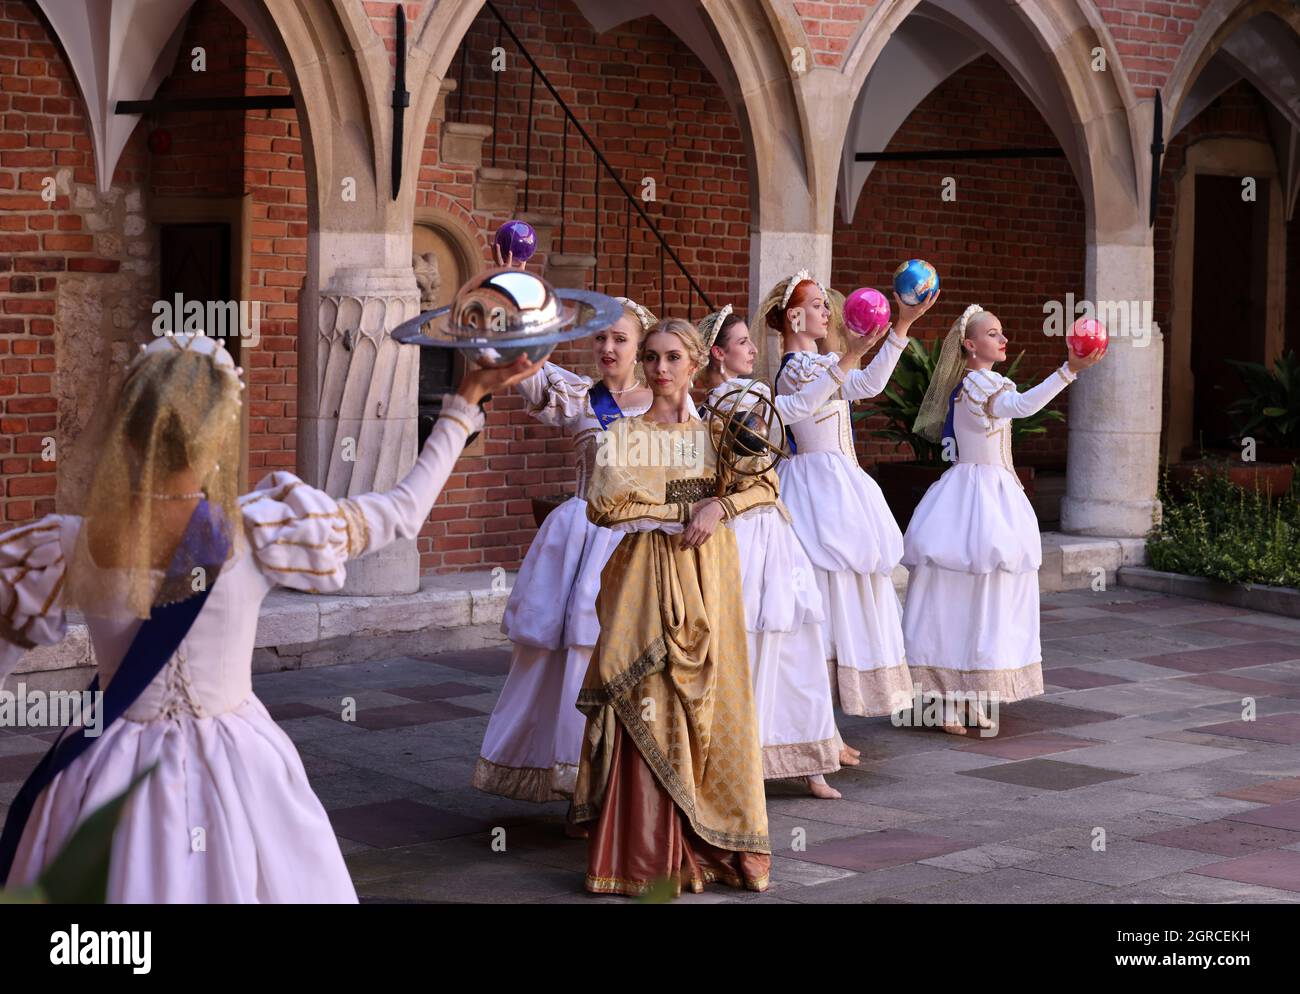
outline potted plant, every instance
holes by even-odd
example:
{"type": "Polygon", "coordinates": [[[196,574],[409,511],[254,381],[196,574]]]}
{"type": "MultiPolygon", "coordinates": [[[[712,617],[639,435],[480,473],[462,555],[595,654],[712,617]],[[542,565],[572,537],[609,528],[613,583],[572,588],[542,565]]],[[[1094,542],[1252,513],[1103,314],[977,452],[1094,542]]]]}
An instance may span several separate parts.
{"type": "MultiPolygon", "coordinates": [[[[916,458],[905,462],[883,462],[876,465],[876,477],[888,504],[901,528],[906,529],[916,506],[928,488],[949,467],[942,457],[942,446],[914,434],[912,428],[939,359],[943,339],[938,339],[928,347],[912,337],[903,353],[887,388],[881,396],[884,400],[868,410],[853,413],[854,421],[881,414],[887,418],[887,426],[872,433],[895,443],[897,448],[908,445],[916,458]]],[[[1028,418],[1013,420],[1012,440],[1046,433],[1046,421],[1061,421],[1065,418],[1059,411],[1046,409],[1028,418]]],[[[1033,496],[1034,469],[1030,465],[1015,468],[1029,498],[1033,496]]],[[[1014,380],[1024,355],[1022,350],[1008,366],[1005,375],[1014,380]]]]}
{"type": "Polygon", "coordinates": [[[1242,379],[1247,391],[1226,409],[1237,425],[1236,440],[1242,448],[1230,453],[1202,453],[1199,458],[1169,466],[1170,483],[1177,487],[1185,487],[1198,475],[1225,476],[1238,486],[1278,496],[1289,492],[1294,474],[1293,462],[1300,461],[1300,357],[1292,350],[1279,356],[1270,370],[1265,364],[1235,360],[1227,360],[1242,379]],[[1255,441],[1254,461],[1246,461],[1241,457],[1247,438],[1255,441]]]}

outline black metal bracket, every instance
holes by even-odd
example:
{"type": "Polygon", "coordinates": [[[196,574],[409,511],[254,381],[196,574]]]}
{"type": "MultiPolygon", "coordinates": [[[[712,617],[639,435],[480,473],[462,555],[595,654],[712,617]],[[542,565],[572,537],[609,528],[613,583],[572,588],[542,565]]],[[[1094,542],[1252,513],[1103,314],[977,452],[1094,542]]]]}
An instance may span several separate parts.
{"type": "Polygon", "coordinates": [[[392,199],[396,200],[400,191],[404,146],[404,113],[410,102],[410,94],[406,87],[406,62],[407,54],[406,31],[406,17],[403,4],[398,4],[396,14],[396,58],[395,83],[392,98],[393,120],[393,141],[391,153],[391,177],[392,199]]]}
{"type": "Polygon", "coordinates": [[[244,96],[243,95],[194,98],[169,98],[145,100],[118,100],[114,106],[114,113],[120,115],[148,114],[166,112],[200,111],[293,109],[295,105],[293,97],[289,95],[244,96]]]}
{"type": "Polygon", "coordinates": [[[1163,140],[1163,109],[1161,92],[1157,90],[1155,95],[1153,133],[1150,150],[1152,155],[1149,208],[1149,225],[1153,227],[1156,219],[1160,177],[1162,165],[1162,158],[1165,148],[1163,140]]]}
{"type": "Polygon", "coordinates": [[[1028,147],[1009,148],[925,150],[896,152],[855,152],[855,161],[888,162],[995,159],[1018,158],[1064,158],[1066,153],[1060,148],[1028,147]]]}

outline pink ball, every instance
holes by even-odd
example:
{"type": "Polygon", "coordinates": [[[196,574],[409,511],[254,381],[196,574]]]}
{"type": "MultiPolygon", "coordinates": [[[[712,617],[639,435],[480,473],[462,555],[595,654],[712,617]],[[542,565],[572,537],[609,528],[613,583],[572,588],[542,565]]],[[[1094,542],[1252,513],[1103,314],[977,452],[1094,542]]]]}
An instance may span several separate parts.
{"type": "Polygon", "coordinates": [[[855,290],[846,298],[844,306],[844,320],[849,329],[858,335],[867,336],[890,324],[891,311],[890,304],[883,294],[872,288],[860,288],[855,290]]]}
{"type": "Polygon", "coordinates": [[[1093,318],[1079,318],[1072,326],[1066,337],[1070,351],[1080,357],[1087,357],[1094,354],[1104,355],[1108,345],[1108,331],[1101,322],[1093,318]]]}

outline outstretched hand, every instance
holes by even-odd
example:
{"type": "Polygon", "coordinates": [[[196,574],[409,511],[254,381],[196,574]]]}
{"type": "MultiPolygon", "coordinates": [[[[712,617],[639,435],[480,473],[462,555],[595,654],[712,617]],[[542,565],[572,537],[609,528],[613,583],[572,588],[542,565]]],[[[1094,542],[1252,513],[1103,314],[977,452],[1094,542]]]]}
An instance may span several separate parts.
{"type": "Polygon", "coordinates": [[[510,251],[503,257],[500,246],[494,242],[493,249],[495,258],[499,267],[516,268],[522,271],[526,269],[527,261],[523,260],[516,264],[514,260],[513,250],[510,251]]]}
{"type": "Polygon", "coordinates": [[[1086,356],[1079,356],[1071,350],[1068,351],[1068,365],[1071,372],[1076,374],[1083,369],[1091,367],[1100,361],[1103,354],[1101,348],[1086,356]]]}
{"type": "Polygon", "coordinates": [[[856,366],[858,361],[887,335],[891,326],[887,325],[867,335],[861,335],[851,332],[844,336],[845,342],[844,355],[852,360],[852,365],[856,366]]]}
{"type": "Polygon", "coordinates": [[[895,290],[893,296],[899,315],[896,325],[897,334],[905,335],[907,330],[914,321],[923,315],[936,303],[940,296],[942,290],[937,290],[923,301],[915,305],[908,305],[903,302],[895,290]]]}
{"type": "Polygon", "coordinates": [[[526,354],[522,354],[511,364],[499,368],[472,367],[466,371],[457,389],[457,393],[472,404],[478,404],[488,395],[498,390],[507,388],[533,375],[542,367],[544,360],[530,362],[526,354]]]}

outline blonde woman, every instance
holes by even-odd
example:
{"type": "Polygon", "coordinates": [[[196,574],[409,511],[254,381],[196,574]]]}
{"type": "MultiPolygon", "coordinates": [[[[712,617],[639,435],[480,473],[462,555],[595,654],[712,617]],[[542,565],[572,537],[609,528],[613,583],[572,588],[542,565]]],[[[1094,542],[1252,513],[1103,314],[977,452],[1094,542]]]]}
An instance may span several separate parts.
{"type": "Polygon", "coordinates": [[[1034,415],[1101,356],[1079,357],[1074,354],[1040,384],[1024,393],[991,367],[1006,359],[1007,336],[995,314],[971,304],[951,326],[913,430],[934,442],[952,438],[956,460],[919,502],[904,538],[904,562],[911,570],[903,626],[912,676],[923,695],[944,699],[944,730],[965,735],[967,720],[987,729],[994,724],[982,706],[986,702],[1010,702],[1042,694],[1038,572],[1042,554],[1038,522],[1011,463],[1011,420],[1034,415]],[[962,705],[973,706],[963,718],[962,705]]]}
{"type": "Polygon", "coordinates": [[[18,886],[33,883],[85,818],[150,770],[128,802],[113,839],[106,895],[110,903],[355,903],[356,895],[333,831],[293,745],[252,691],[251,662],[260,604],[276,585],[318,593],[341,588],[348,560],[418,534],[469,435],[484,425],[479,400],[535,370],[522,359],[504,370],[471,370],[451,396],[410,472],[393,490],[336,499],[283,471],[272,472],[253,492],[238,498],[240,371],[211,337],[180,335],[156,339],[132,362],[112,410],[83,516],[53,515],[0,536],[0,679],[12,670],[27,649],[63,639],[71,607],[84,614],[99,669],[91,690],[104,689],[101,735],[93,738],[69,727],[14,799],[0,841],[0,882],[18,886]],[[204,829],[204,847],[194,846],[195,828],[204,829]]]}
{"type": "Polygon", "coordinates": [[[572,437],[577,454],[576,494],[546,516],[527,553],[507,603],[501,629],[513,642],[509,674],[490,719],[472,781],[476,788],[494,794],[537,803],[565,799],[572,795],[584,720],[574,707],[599,629],[595,606],[601,571],[622,535],[588,520],[586,493],[594,463],[597,436],[619,418],[645,412],[652,394],[638,379],[637,352],[646,331],[656,320],[643,306],[626,298],[618,298],[625,310],[614,325],[592,337],[591,354],[599,378],[581,375],[549,362],[517,387],[527,401],[529,414],[541,423],[564,429],[572,437]]]}
{"type": "Polygon", "coordinates": [[[709,880],[760,891],[767,887],[770,864],[762,762],[746,653],[745,621],[735,537],[723,522],[776,503],[776,482],[772,472],[740,478],[720,495],[715,454],[688,391],[706,356],[697,330],[687,321],[673,318],[653,326],[642,345],[642,365],[653,399],[645,414],[616,421],[603,437],[588,495],[591,521],[627,533],[604,569],[597,606],[601,630],[577,704],[588,719],[570,820],[591,824],[586,885],[591,892],[637,895],[665,877],[679,890],[700,891],[709,880]]]}

